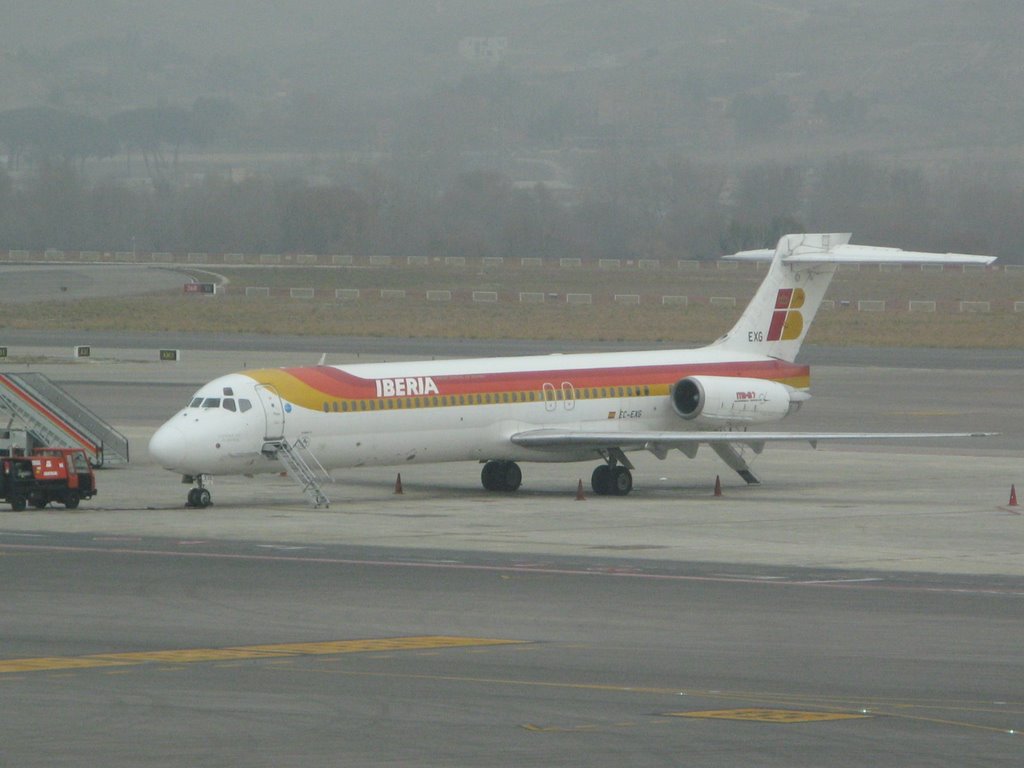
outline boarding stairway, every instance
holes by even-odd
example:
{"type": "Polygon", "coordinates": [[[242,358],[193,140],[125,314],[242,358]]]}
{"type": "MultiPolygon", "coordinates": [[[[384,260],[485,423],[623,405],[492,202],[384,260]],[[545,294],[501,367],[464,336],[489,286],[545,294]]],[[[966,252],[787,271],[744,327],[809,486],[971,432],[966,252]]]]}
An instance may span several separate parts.
{"type": "Polygon", "coordinates": [[[19,421],[39,445],[63,447],[81,447],[94,467],[129,463],[129,446],[126,438],[88,408],[43,374],[33,373],[0,373],[0,411],[8,411],[11,421],[19,421]]]}
{"type": "Polygon", "coordinates": [[[282,439],[264,442],[262,451],[264,455],[276,457],[285,468],[289,476],[301,487],[303,492],[316,508],[329,507],[330,499],[323,493],[318,476],[329,482],[331,477],[308,448],[308,438],[301,438],[290,444],[286,439],[282,439]],[[311,468],[310,462],[316,469],[311,468]]]}

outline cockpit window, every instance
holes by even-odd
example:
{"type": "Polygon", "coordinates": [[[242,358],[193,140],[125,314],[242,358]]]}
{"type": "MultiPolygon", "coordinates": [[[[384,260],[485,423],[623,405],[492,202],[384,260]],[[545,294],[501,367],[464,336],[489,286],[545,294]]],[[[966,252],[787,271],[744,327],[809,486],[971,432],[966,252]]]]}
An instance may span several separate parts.
{"type": "Polygon", "coordinates": [[[224,409],[231,412],[236,412],[236,404],[234,399],[230,398],[225,398],[222,404],[224,409]]]}
{"type": "Polygon", "coordinates": [[[251,402],[247,399],[239,398],[238,402],[239,410],[243,413],[248,411],[252,406],[251,402]]]}
{"type": "Polygon", "coordinates": [[[216,408],[220,407],[221,398],[205,398],[202,404],[202,408],[216,408]]]}
{"type": "Polygon", "coordinates": [[[201,397],[196,397],[190,402],[189,406],[194,408],[198,407],[202,404],[203,398],[201,397]]]}

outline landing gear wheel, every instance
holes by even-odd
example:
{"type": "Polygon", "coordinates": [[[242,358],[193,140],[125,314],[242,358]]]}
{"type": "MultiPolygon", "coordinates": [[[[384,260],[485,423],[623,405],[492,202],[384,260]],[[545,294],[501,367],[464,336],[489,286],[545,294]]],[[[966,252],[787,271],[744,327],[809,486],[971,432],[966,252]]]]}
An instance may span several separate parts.
{"type": "Polygon", "coordinates": [[[594,493],[598,495],[611,495],[612,467],[606,464],[602,464],[594,469],[591,479],[591,486],[594,493]]]}
{"type": "Polygon", "coordinates": [[[612,467],[611,482],[612,494],[620,496],[624,496],[630,493],[633,484],[631,472],[627,467],[622,466],[612,467]]]}
{"type": "Polygon", "coordinates": [[[603,464],[594,469],[591,480],[591,486],[596,495],[610,495],[623,496],[628,494],[632,489],[632,476],[628,467],[603,464]]]}
{"type": "Polygon", "coordinates": [[[505,461],[493,460],[485,463],[481,473],[481,481],[484,488],[489,491],[513,492],[520,487],[522,480],[522,471],[514,461],[505,461]]]}
{"type": "Polygon", "coordinates": [[[212,501],[210,492],[207,488],[198,487],[190,490],[187,499],[187,506],[194,508],[205,508],[211,505],[212,501]]]}
{"type": "Polygon", "coordinates": [[[514,462],[509,461],[504,463],[502,478],[502,490],[509,492],[514,492],[520,487],[522,480],[522,473],[520,467],[514,462]]]}
{"type": "Polygon", "coordinates": [[[484,464],[481,473],[481,482],[485,490],[490,491],[495,491],[499,490],[500,479],[499,478],[500,462],[494,461],[489,461],[484,464]]]}

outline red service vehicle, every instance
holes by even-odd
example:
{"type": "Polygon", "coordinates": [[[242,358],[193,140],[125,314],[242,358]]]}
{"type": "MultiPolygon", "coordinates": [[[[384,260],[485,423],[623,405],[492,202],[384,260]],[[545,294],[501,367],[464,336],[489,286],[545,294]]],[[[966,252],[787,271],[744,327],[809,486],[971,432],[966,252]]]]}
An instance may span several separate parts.
{"type": "Polygon", "coordinates": [[[16,512],[24,510],[29,503],[40,509],[52,502],[59,502],[69,509],[78,507],[80,500],[92,498],[96,493],[95,475],[82,449],[41,447],[35,449],[30,456],[13,456],[0,458],[0,499],[6,500],[16,512]]]}

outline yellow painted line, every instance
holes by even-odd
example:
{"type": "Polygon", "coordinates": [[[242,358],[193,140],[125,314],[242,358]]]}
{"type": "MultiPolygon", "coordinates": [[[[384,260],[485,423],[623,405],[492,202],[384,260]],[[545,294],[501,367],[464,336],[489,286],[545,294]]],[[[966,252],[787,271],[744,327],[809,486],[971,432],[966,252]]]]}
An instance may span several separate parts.
{"type": "Polygon", "coordinates": [[[722,719],[777,723],[799,723],[870,718],[865,714],[838,713],[769,709],[758,708],[756,709],[740,709],[705,711],[668,712],[662,714],[666,716],[708,719],[722,719]]]}
{"type": "Polygon", "coordinates": [[[182,664],[203,662],[261,658],[274,658],[279,657],[279,653],[267,652],[258,652],[245,649],[198,649],[145,652],[136,652],[113,654],[105,654],[88,657],[102,660],[107,659],[133,664],[139,664],[153,662],[175,663],[182,664]]]}
{"type": "Polygon", "coordinates": [[[0,675],[12,673],[130,666],[151,663],[171,663],[182,664],[206,662],[232,662],[255,659],[289,659],[297,657],[403,650],[414,650],[520,644],[527,641],[501,639],[445,636],[407,637],[332,641],[313,643],[292,643],[222,648],[192,649],[90,655],[77,657],[47,657],[0,660],[0,675]]]}
{"type": "Polygon", "coordinates": [[[299,655],[330,655],[401,650],[417,650],[462,647],[474,647],[500,645],[514,645],[526,642],[517,640],[447,636],[419,636],[379,639],[349,640],[313,643],[246,646],[240,650],[261,651],[299,655]]]}
{"type": "Polygon", "coordinates": [[[120,666],[132,663],[109,660],[94,659],[87,657],[44,657],[35,658],[4,660],[0,661],[0,674],[23,672],[46,671],[120,666]]]}

